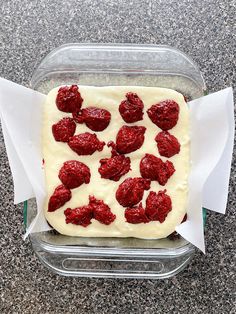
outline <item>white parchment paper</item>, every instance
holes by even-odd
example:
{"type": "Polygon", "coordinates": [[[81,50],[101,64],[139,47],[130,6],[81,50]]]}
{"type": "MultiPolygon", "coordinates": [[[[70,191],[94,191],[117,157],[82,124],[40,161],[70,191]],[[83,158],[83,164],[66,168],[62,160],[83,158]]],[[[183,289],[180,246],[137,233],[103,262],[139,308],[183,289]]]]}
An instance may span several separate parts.
{"type": "MultiPolygon", "coordinates": [[[[191,125],[191,159],[192,165],[189,180],[189,195],[187,213],[187,221],[176,227],[176,231],[180,233],[183,237],[205,253],[204,232],[202,214],[202,206],[217,212],[224,213],[226,208],[233,147],[234,131],[233,97],[232,88],[227,88],[220,91],[189,102],[191,125]]],[[[36,197],[38,211],[37,215],[26,231],[25,238],[32,232],[38,232],[50,230],[43,213],[43,204],[46,193],[42,165],[41,142],[41,124],[43,104],[46,96],[40,93],[1,78],[0,79],[0,111],[3,134],[14,183],[14,204],[36,197]]]]}
{"type": "Polygon", "coordinates": [[[233,148],[234,128],[233,93],[231,88],[227,88],[223,90],[189,102],[191,127],[191,159],[192,163],[191,170],[189,177],[189,196],[187,210],[188,217],[187,221],[176,227],[176,231],[182,235],[187,240],[205,252],[204,235],[202,212],[201,208],[204,207],[218,212],[225,213],[227,201],[229,181],[233,148]]]}

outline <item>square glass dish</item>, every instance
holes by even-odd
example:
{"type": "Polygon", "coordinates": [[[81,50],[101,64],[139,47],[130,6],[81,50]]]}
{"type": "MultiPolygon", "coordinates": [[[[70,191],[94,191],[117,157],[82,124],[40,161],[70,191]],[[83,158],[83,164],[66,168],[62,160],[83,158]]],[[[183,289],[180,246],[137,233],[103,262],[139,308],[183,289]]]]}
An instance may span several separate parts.
{"type": "MultiPolygon", "coordinates": [[[[148,45],[106,44],[68,44],[59,47],[48,54],[37,67],[31,79],[31,88],[46,94],[53,88],[60,85],[73,84],[102,86],[115,85],[132,85],[164,87],[174,89],[185,95],[189,100],[203,96],[205,91],[205,85],[204,80],[196,64],[187,56],[180,51],[167,46],[148,45]]],[[[194,247],[180,236],[174,239],[146,240],[131,238],[88,238],[64,236],[52,231],[31,234],[30,238],[34,250],[41,261],[54,272],[65,276],[131,278],[148,278],[153,279],[170,277],[177,273],[187,265],[194,253],[194,247]]],[[[27,226],[32,221],[36,211],[35,200],[25,202],[24,210],[27,226]]]]}

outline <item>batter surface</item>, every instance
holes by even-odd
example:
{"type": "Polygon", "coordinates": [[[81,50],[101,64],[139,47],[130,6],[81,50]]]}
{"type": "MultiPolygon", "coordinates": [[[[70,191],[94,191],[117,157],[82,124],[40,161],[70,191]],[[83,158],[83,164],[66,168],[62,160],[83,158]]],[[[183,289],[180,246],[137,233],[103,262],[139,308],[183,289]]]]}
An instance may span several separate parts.
{"type": "Polygon", "coordinates": [[[98,169],[100,165],[99,160],[111,157],[111,149],[105,145],[102,151],[96,151],[93,155],[79,156],[65,143],[55,141],[52,132],[52,126],[64,117],[72,117],[72,114],[59,111],[56,105],[56,98],[59,87],[50,91],[45,102],[42,140],[44,164],[47,192],[48,196],[45,202],[45,216],[48,222],[61,234],[73,236],[96,237],[133,237],[150,239],[166,237],[175,230],[176,225],[180,224],[186,212],[186,208],[188,192],[188,176],[190,169],[189,111],[183,96],[174,90],[159,88],[131,86],[94,87],[90,86],[79,86],[79,91],[83,99],[82,108],[94,106],[100,108],[107,109],[111,114],[111,121],[107,128],[100,132],[94,132],[84,124],[76,124],[75,135],[86,132],[95,133],[101,142],[115,141],[118,130],[124,125],[146,126],[144,143],[140,149],[125,155],[131,158],[131,170],[127,173],[117,182],[101,178],[98,169]],[[135,224],[127,223],[124,214],[125,208],[118,203],[115,196],[118,187],[126,178],[135,177],[141,177],[139,163],[146,153],[155,155],[164,161],[168,160],[173,163],[176,171],[163,187],[156,181],[151,181],[151,188],[145,192],[142,200],[143,206],[150,191],[156,192],[166,190],[172,201],[172,209],[162,224],[158,221],[135,224]],[[180,109],[178,123],[169,132],[177,138],[180,144],[180,152],[169,159],[159,155],[155,138],[158,132],[162,131],[150,119],[147,114],[147,110],[154,104],[169,99],[178,103],[180,109]],[[52,212],[48,212],[48,202],[56,187],[61,184],[58,174],[64,162],[70,160],[78,160],[90,168],[91,175],[90,184],[83,184],[79,187],[71,190],[72,197],[64,206],[52,212]],[[88,204],[89,194],[104,201],[111,209],[112,213],[116,215],[116,219],[109,225],[105,225],[93,219],[87,227],[71,224],[66,224],[64,211],[68,208],[74,208],[88,204]],[[143,120],[133,123],[125,123],[118,110],[121,101],[125,100],[128,92],[137,93],[144,103],[144,110],[143,120]]]}

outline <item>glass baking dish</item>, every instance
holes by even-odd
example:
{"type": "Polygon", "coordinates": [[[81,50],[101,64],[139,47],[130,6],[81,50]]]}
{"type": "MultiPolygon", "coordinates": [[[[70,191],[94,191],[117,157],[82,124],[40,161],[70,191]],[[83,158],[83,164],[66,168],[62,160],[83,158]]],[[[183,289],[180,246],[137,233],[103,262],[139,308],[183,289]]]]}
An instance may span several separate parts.
{"type": "MultiPolygon", "coordinates": [[[[53,88],[60,85],[71,84],[104,86],[113,85],[132,85],[165,87],[177,90],[183,94],[190,100],[204,95],[206,89],[204,80],[196,64],[187,56],[179,50],[166,46],[159,45],[101,44],[80,44],[74,43],[61,46],[51,52],[43,59],[34,72],[30,83],[32,88],[46,94],[53,88]]],[[[52,231],[31,234],[30,238],[34,250],[41,261],[54,272],[67,276],[90,277],[135,278],[150,278],[154,279],[170,277],[176,274],[188,264],[194,253],[194,247],[181,237],[168,238],[157,240],[144,240],[132,238],[88,238],[64,236],[52,231]]],[[[24,209],[27,226],[31,222],[36,212],[35,200],[30,200],[25,203],[24,209]]]]}

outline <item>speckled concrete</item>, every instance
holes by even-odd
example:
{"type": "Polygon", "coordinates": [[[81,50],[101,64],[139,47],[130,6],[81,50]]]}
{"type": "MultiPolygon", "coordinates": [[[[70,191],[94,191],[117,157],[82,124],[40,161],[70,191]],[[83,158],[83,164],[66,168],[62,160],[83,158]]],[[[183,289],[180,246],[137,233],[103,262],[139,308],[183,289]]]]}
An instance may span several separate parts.
{"type": "MultiPolygon", "coordinates": [[[[164,281],[139,280],[113,280],[64,278],[51,273],[41,265],[34,254],[28,241],[23,242],[21,236],[23,232],[22,205],[14,206],[12,181],[3,141],[1,135],[0,148],[0,224],[0,313],[157,313],[205,313],[224,314],[236,312],[236,305],[233,296],[235,289],[235,213],[236,203],[235,198],[236,166],[232,170],[228,207],[226,216],[209,213],[206,230],[207,256],[197,252],[191,264],[180,275],[164,281]]],[[[51,49],[63,43],[74,42],[117,42],[167,44],[177,47],[191,56],[199,65],[205,77],[210,92],[235,84],[235,72],[236,66],[233,54],[236,50],[235,30],[235,1],[225,0],[152,0],[123,1],[119,0],[104,1],[94,0],[51,1],[43,0],[5,0],[1,2],[0,25],[0,75],[10,80],[26,85],[37,61],[47,54],[51,49]]]]}

